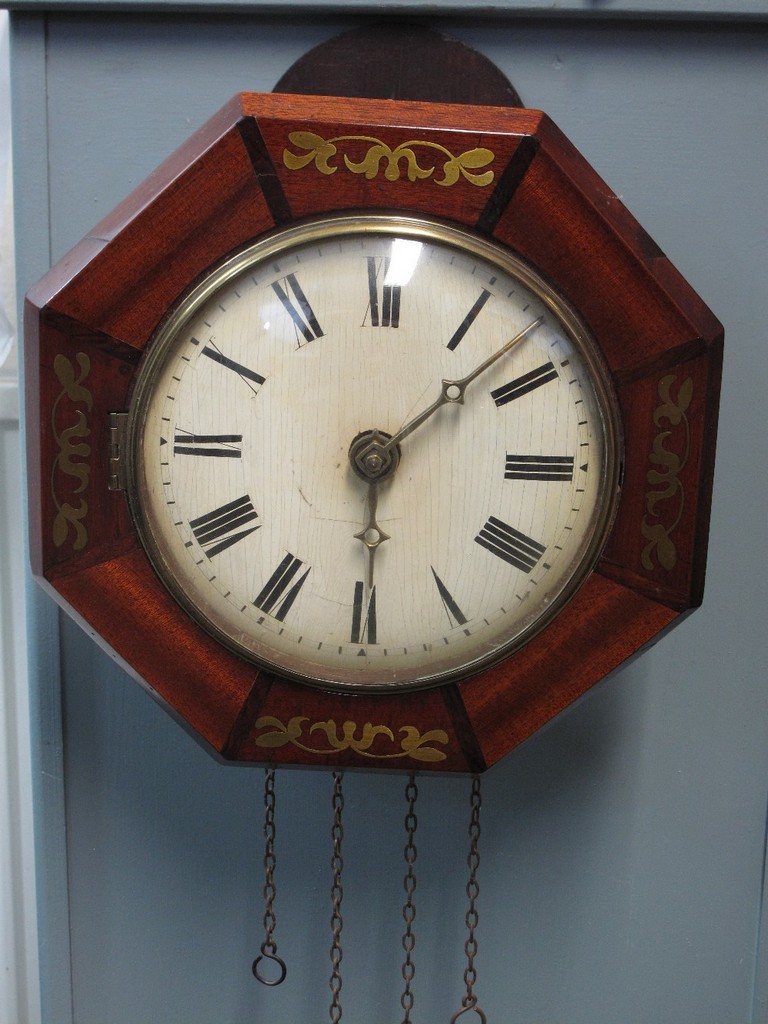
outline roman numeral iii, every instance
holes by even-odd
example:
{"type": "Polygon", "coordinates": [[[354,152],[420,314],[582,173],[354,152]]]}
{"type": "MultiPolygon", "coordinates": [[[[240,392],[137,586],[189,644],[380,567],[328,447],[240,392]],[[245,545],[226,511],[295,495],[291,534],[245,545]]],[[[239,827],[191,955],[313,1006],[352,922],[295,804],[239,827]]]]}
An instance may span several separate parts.
{"type": "Polygon", "coordinates": [[[208,558],[212,558],[259,529],[259,524],[243,530],[242,527],[257,520],[258,516],[248,494],[188,522],[193,534],[208,558]]]}
{"type": "Polygon", "coordinates": [[[553,481],[564,481],[569,482],[573,480],[574,458],[570,456],[512,455],[508,453],[506,457],[505,479],[518,480],[553,481]]]}
{"type": "Polygon", "coordinates": [[[476,542],[504,561],[527,573],[530,573],[546,550],[544,546],[495,517],[490,517],[475,538],[476,542]]]}
{"type": "Polygon", "coordinates": [[[270,577],[262,590],[254,601],[254,605],[266,613],[271,614],[280,621],[284,621],[285,617],[298,595],[310,572],[310,566],[294,583],[294,578],[300,571],[304,563],[289,552],[283,559],[270,577]]]}

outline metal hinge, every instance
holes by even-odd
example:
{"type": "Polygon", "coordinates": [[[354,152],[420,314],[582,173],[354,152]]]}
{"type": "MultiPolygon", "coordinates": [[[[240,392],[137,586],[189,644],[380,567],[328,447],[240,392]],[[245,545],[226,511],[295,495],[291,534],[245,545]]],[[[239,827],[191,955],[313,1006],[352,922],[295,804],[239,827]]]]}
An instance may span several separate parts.
{"type": "Polygon", "coordinates": [[[108,482],[108,490],[125,490],[127,481],[126,474],[125,445],[128,417],[128,413],[113,413],[109,414],[110,429],[109,448],[109,464],[110,470],[108,482]]]}

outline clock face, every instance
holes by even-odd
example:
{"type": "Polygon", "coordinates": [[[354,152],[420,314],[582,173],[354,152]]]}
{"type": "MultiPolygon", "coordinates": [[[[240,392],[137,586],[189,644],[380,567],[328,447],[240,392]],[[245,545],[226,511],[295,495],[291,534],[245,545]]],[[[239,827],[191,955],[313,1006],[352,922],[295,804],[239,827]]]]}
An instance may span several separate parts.
{"type": "Polygon", "coordinates": [[[245,657],[294,679],[332,688],[367,691],[432,685],[469,675],[508,655],[546,625],[578,587],[598,556],[613,515],[621,457],[614,398],[595,346],[579,319],[535,274],[506,251],[461,230],[409,218],[361,215],[311,223],[266,237],[210,273],[159,329],[140,375],[129,415],[130,501],[144,546],[163,581],[186,610],[220,641],[245,657]]]}

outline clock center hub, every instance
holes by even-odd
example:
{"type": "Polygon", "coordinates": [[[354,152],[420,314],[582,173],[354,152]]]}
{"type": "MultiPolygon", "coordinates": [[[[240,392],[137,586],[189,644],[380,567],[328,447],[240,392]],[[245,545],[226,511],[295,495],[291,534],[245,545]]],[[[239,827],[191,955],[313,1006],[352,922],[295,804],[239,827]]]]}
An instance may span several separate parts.
{"type": "Polygon", "coordinates": [[[392,435],[380,430],[368,430],[362,432],[355,437],[350,446],[349,453],[350,464],[357,476],[369,483],[378,482],[390,477],[395,471],[400,461],[400,450],[398,445],[388,446],[392,435]]]}

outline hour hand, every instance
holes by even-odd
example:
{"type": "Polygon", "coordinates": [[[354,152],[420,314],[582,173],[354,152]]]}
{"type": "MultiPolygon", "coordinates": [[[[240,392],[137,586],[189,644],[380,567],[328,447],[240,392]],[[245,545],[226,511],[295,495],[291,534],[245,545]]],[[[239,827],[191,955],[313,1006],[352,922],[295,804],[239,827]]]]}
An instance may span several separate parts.
{"type": "Polygon", "coordinates": [[[362,530],[353,536],[362,542],[367,552],[367,585],[369,590],[373,589],[375,555],[378,548],[382,543],[391,537],[382,531],[376,520],[376,513],[378,498],[378,482],[369,482],[366,499],[367,516],[366,522],[362,530]]]}

